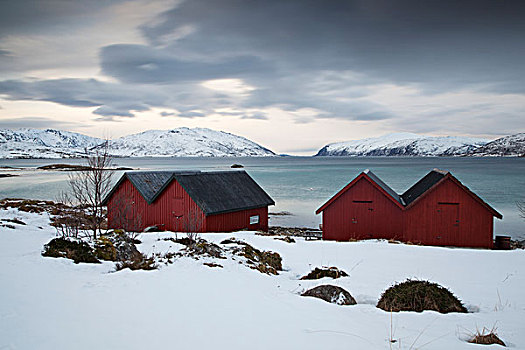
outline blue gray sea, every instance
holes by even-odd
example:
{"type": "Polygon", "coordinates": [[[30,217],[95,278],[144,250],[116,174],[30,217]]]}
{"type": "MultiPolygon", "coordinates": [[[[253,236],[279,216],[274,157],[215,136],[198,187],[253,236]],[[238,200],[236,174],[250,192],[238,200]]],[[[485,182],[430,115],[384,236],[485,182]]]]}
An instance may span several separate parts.
{"type": "MultiPolygon", "coordinates": [[[[242,164],[245,169],[270,195],[276,201],[276,206],[270,208],[270,212],[288,212],[292,215],[270,216],[270,224],[281,226],[318,227],[322,217],[315,215],[315,210],[362,171],[366,169],[370,169],[397,192],[403,192],[427,173],[434,168],[451,171],[459,180],[502,214],[503,220],[495,219],[495,235],[507,235],[521,239],[525,239],[525,220],[520,217],[515,202],[525,199],[525,158],[480,158],[460,157],[456,158],[402,157],[389,158],[381,157],[265,157],[263,158],[116,158],[115,163],[119,166],[130,167],[142,170],[228,170],[233,163],[242,164]]],[[[0,160],[0,166],[20,167],[24,170],[10,171],[2,171],[21,175],[17,177],[0,178],[0,198],[9,197],[54,200],[60,191],[67,189],[68,172],[35,170],[38,166],[57,163],[82,164],[83,160],[69,159],[52,160],[46,159],[17,159],[15,160],[0,160]]],[[[122,172],[115,172],[115,180],[121,176],[122,172]]]]}

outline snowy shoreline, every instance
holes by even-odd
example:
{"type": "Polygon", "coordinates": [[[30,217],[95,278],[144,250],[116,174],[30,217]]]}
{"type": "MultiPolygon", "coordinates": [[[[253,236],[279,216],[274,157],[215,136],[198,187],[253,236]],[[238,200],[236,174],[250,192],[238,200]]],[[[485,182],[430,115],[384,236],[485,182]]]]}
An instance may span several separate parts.
{"type": "MultiPolygon", "coordinates": [[[[0,211],[0,219],[18,218],[28,225],[15,225],[16,229],[0,227],[0,284],[0,315],[4,323],[0,330],[0,347],[30,349],[154,348],[158,347],[235,349],[264,348],[338,349],[344,347],[367,349],[384,349],[390,347],[389,338],[398,340],[393,348],[407,349],[411,348],[440,349],[471,349],[475,346],[466,342],[468,335],[483,327],[497,327],[498,334],[512,348],[525,349],[524,333],[525,305],[522,295],[525,284],[525,250],[501,251],[413,246],[375,241],[338,243],[297,239],[295,244],[248,232],[201,234],[208,241],[218,243],[233,236],[260,249],[278,252],[283,258],[283,270],[277,277],[263,274],[229,259],[219,261],[223,268],[212,268],[202,264],[216,261],[212,258],[196,260],[184,257],[155,271],[115,271],[114,263],[76,264],[66,259],[41,257],[42,246],[57,235],[55,229],[49,225],[49,214],[26,213],[13,208],[0,211]],[[449,288],[468,308],[469,314],[440,314],[433,311],[389,313],[374,307],[381,293],[390,286],[407,278],[431,280],[449,288]],[[300,292],[323,283],[330,283],[348,290],[358,302],[353,306],[339,306],[316,299],[301,297],[300,292]],[[317,266],[337,266],[349,273],[350,277],[307,281],[298,278],[317,266]]],[[[164,232],[142,234],[139,250],[144,253],[176,251],[182,247],[160,239],[174,234],[164,232]]]]}

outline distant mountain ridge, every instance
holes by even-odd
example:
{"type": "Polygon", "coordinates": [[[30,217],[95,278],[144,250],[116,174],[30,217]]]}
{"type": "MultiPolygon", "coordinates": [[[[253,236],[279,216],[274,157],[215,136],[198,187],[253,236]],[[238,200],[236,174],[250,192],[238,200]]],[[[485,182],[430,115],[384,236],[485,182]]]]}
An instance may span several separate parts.
{"type": "Polygon", "coordinates": [[[86,156],[86,152],[90,149],[104,142],[104,140],[77,133],[52,129],[40,129],[22,128],[20,129],[0,129],[0,158],[69,158],[86,156]]]}
{"type": "Polygon", "coordinates": [[[525,157],[525,133],[520,133],[512,135],[503,137],[490,142],[482,146],[477,148],[468,154],[470,155],[475,156],[518,156],[525,157]]]}
{"type": "Polygon", "coordinates": [[[379,137],[348,141],[328,144],[319,150],[316,156],[522,156],[525,152],[525,134],[520,134],[503,137],[493,141],[478,138],[451,136],[428,136],[410,133],[395,133],[379,137]]]}
{"type": "MultiPolygon", "coordinates": [[[[228,133],[204,128],[180,128],[169,130],[151,130],[111,140],[109,144],[109,152],[113,155],[123,157],[180,157],[185,156],[208,157],[259,156],[275,156],[274,152],[243,137],[228,133]]],[[[0,129],[0,158],[71,158],[84,157],[92,153],[103,144],[105,140],[76,133],[52,129],[0,129]]]]}

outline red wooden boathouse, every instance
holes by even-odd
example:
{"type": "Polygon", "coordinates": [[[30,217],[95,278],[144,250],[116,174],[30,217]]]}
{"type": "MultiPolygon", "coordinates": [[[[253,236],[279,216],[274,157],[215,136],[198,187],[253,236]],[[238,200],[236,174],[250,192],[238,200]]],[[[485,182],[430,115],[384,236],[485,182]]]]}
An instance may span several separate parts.
{"type": "Polygon", "coordinates": [[[448,172],[433,170],[402,194],[398,194],[371,172],[367,170],[357,177],[317,210],[316,214],[323,213],[323,239],[336,240],[362,239],[373,238],[392,239],[426,245],[434,245],[491,248],[493,244],[493,217],[502,218],[501,214],[495,210],[448,172]]]}
{"type": "Polygon", "coordinates": [[[225,232],[243,229],[268,231],[268,206],[275,204],[266,192],[244,171],[201,172],[197,171],[184,172],[162,171],[152,171],[148,172],[128,172],[123,175],[102,203],[108,207],[108,228],[123,228],[129,231],[141,231],[148,226],[156,226],[162,229],[178,232],[225,232]]]}

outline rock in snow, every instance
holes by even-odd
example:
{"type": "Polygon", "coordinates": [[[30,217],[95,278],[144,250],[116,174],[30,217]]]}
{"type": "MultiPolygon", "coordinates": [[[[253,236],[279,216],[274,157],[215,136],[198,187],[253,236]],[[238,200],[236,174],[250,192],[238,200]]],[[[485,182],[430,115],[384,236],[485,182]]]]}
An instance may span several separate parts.
{"type": "Polygon", "coordinates": [[[477,138],[449,136],[445,136],[433,137],[410,133],[395,133],[379,137],[327,144],[315,156],[451,156],[466,155],[478,148],[486,144],[489,140],[477,138]]]}
{"type": "MultiPolygon", "coordinates": [[[[253,156],[275,156],[273,152],[243,137],[220,131],[203,128],[179,128],[171,130],[151,130],[136,134],[126,136],[110,141],[109,151],[112,155],[124,157],[171,157],[194,156],[204,157],[253,156]]],[[[6,129],[0,130],[0,158],[66,158],[83,157],[91,153],[103,144],[105,140],[76,133],[50,129],[43,130],[23,128],[14,130],[6,129]]]]}

